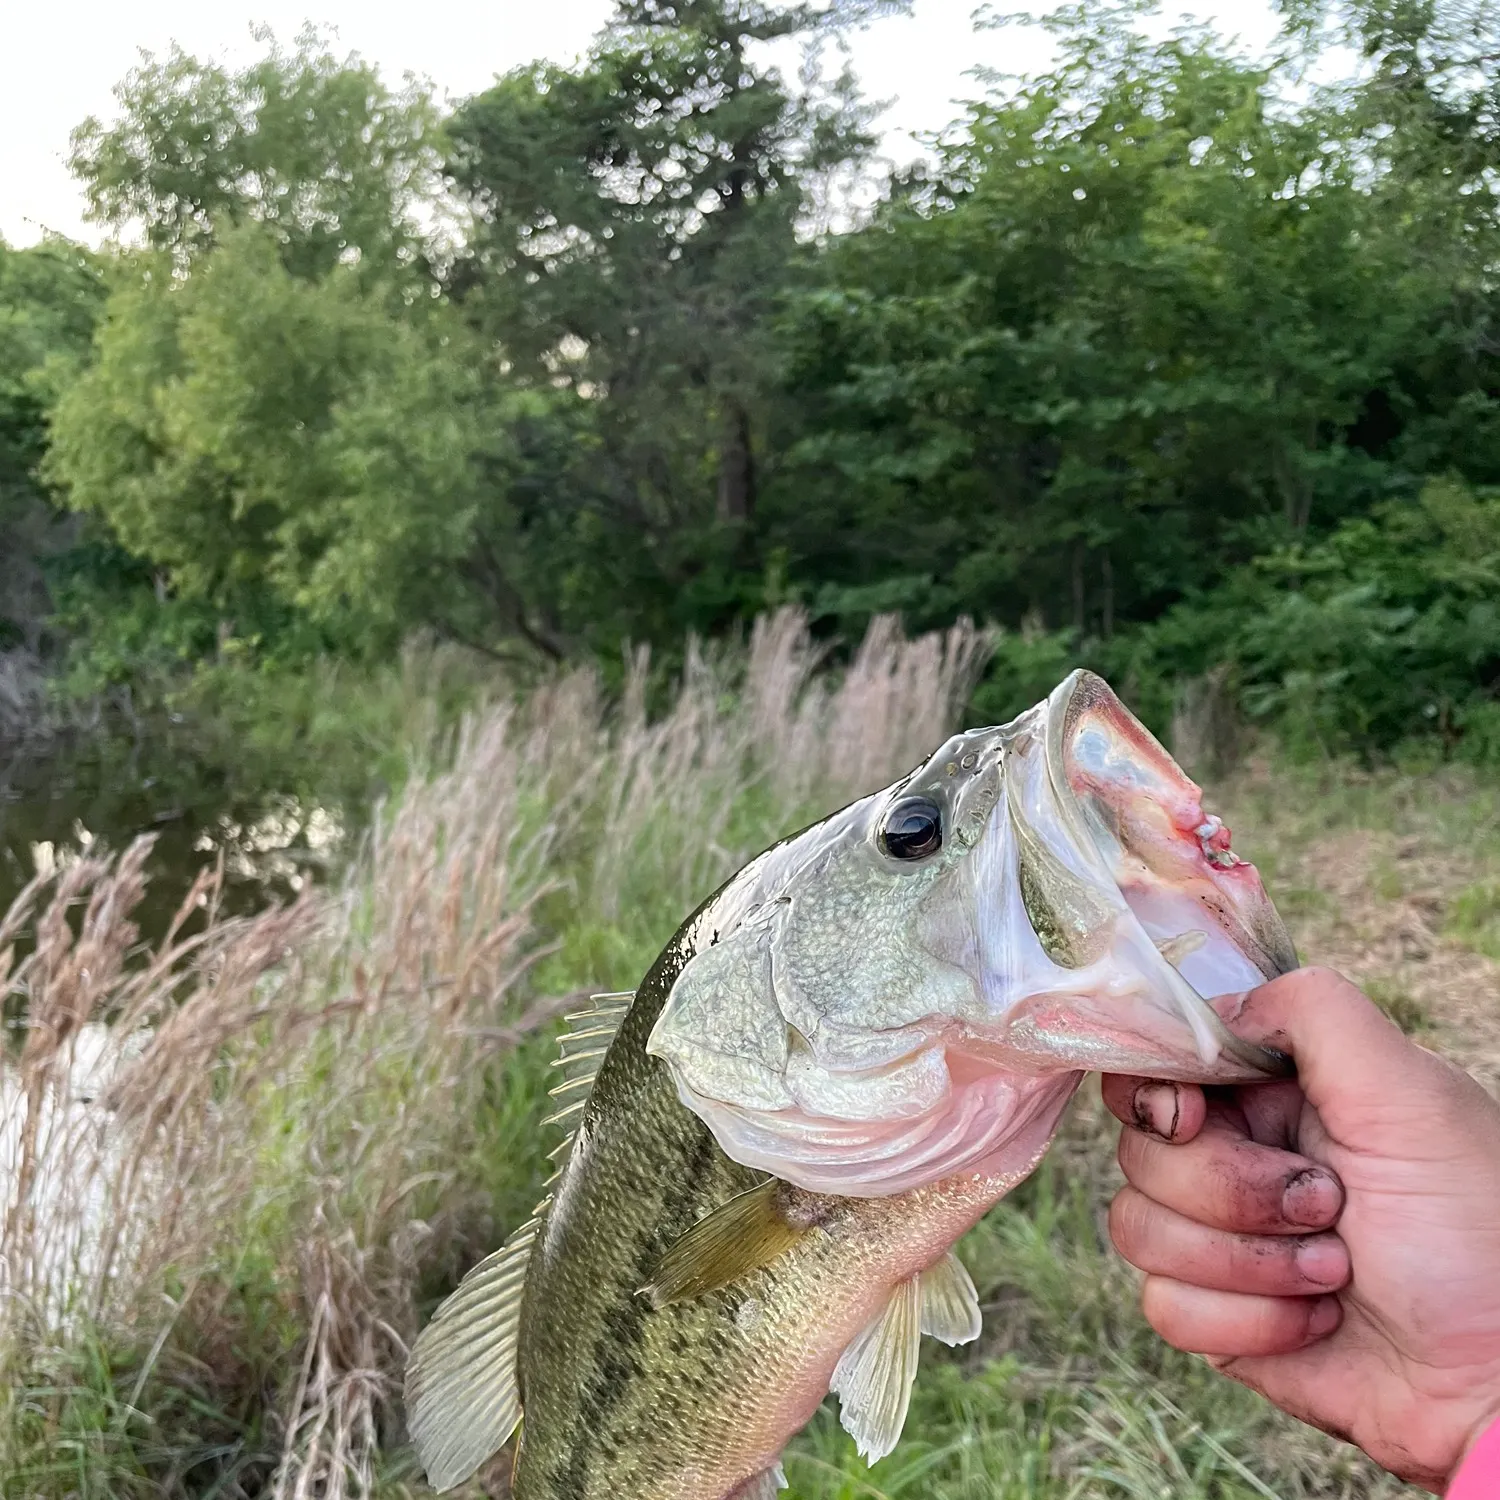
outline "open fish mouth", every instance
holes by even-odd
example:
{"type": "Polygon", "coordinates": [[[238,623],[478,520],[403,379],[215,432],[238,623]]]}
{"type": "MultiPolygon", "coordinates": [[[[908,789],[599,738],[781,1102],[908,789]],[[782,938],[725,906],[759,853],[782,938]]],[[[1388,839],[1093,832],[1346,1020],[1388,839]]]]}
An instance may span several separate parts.
{"type": "MultiPolygon", "coordinates": [[[[1298,964],[1293,944],[1253,865],[1232,851],[1230,830],[1203,806],[1201,790],[1099,676],[1076,670],[1008,734],[1005,803],[1016,834],[1020,894],[1034,931],[1064,928],[1063,939],[1050,944],[1049,956],[1066,967],[1095,971],[1071,986],[1069,1030],[1080,1043],[1092,1029],[1094,1049],[1078,1061],[1125,1070],[1133,1038],[1138,1041],[1137,1067],[1147,1074],[1223,1082],[1287,1075],[1292,1067],[1284,1053],[1246,1043],[1227,1027],[1213,1000],[1237,996],[1298,964]],[[1124,994],[1096,971],[1108,966],[1146,981],[1124,994]]],[[[1070,1048],[1065,1036],[1042,1039],[1049,1059],[1070,1048]]],[[[1016,1024],[1040,1010],[1022,1001],[1016,1024]]]]}
{"type": "Polygon", "coordinates": [[[1203,808],[1201,791],[1099,677],[1080,670],[1011,724],[957,734],[896,785],[843,809],[753,861],[711,901],[712,925],[673,984],[646,1046],[670,1068],[682,1102],[706,1122],[729,1157],[814,1191],[866,1197],[902,1191],[959,1171],[1028,1171],[1084,1071],[1108,1071],[1211,1085],[1286,1075],[1287,1057],[1239,1039],[1224,1022],[1244,993],[1296,964],[1291,942],[1253,867],[1232,851],[1228,828],[1203,808]]]}

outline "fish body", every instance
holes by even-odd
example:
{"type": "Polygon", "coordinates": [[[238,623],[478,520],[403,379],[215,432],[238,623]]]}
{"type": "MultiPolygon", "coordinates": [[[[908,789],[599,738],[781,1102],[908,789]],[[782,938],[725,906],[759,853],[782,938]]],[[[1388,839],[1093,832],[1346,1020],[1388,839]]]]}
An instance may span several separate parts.
{"type": "Polygon", "coordinates": [[[978,1335],[980,1310],[953,1243],[1038,1162],[1088,1067],[1215,1081],[1267,1075],[1280,1060],[1235,1040],[1186,976],[1212,995],[1244,988],[1296,962],[1275,911],[1192,785],[1098,679],[1076,673],[1046,702],[1009,726],[956,736],[910,776],[772,848],[736,875],[683,924],[633,996],[603,997],[565,1039],[560,1115],[577,1124],[549,1197],[511,1242],[473,1271],[418,1340],[408,1374],[408,1419],[428,1476],[439,1489],[459,1482],[521,1426],[512,1484],[516,1500],[771,1500],[785,1443],[835,1389],[844,1423],[871,1460],[891,1450],[901,1432],[922,1332],[959,1344],[978,1335]]]}
{"type": "Polygon", "coordinates": [[[886,1308],[894,1288],[945,1257],[953,1242],[1035,1165],[1072,1090],[1073,1079],[1042,1081],[1039,1116],[1010,1171],[960,1176],[888,1198],[846,1198],[784,1186],[773,1211],[791,1225],[810,1226],[780,1257],[728,1285],[659,1305],[643,1294],[674,1244],[708,1215],[765,1182],[765,1176],[728,1159],[700,1118],[682,1106],[668,1073],[644,1048],[673,980],[714,927],[713,901],[682,929],[642,985],[600,1070],[568,1162],[532,1254],[519,1320],[520,1384],[526,1414],[513,1483],[517,1500],[591,1500],[624,1495],[662,1500],[709,1500],[774,1469],[788,1435],[805,1424],[825,1396],[841,1352],[886,1308]]]}

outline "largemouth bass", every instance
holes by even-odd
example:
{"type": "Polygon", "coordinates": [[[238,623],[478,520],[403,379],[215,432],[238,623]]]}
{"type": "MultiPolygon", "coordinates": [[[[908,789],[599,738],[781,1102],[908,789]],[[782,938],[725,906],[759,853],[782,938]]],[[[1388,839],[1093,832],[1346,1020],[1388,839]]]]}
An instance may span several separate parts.
{"type": "Polygon", "coordinates": [[[956,1345],[979,1335],[975,1289],[951,1247],[1038,1163],[1085,1072],[1104,1069],[1212,1084],[1283,1073],[1287,1060],[1235,1038],[1212,1005],[1295,966],[1295,952],[1253,866],[1239,859],[1194,784],[1097,676],[1075,672],[1045,701],[1005,726],[960,733],[895,786],[853,804],[758,856],[684,922],[634,994],[601,997],[563,1040],[559,1121],[576,1127],[558,1152],[563,1163],[535,1217],[465,1279],[417,1340],[407,1374],[407,1420],[433,1486],[455,1486],[520,1430],[512,1480],[516,1500],[772,1500],[785,1444],[833,1389],[843,1423],[870,1462],[894,1449],[904,1421],[922,1333],[956,1345]]]}

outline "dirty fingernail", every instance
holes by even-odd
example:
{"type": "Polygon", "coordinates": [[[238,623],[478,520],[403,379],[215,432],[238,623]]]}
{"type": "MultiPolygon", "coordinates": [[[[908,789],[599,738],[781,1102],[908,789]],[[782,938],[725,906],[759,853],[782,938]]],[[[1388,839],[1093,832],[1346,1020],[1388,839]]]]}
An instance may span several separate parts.
{"type": "Polygon", "coordinates": [[[1321,1237],[1301,1243],[1296,1252],[1297,1270],[1311,1283],[1331,1287],[1341,1286],[1347,1278],[1349,1269],[1347,1251],[1340,1241],[1332,1237],[1321,1237]]]}
{"type": "Polygon", "coordinates": [[[1332,1174],[1317,1168],[1308,1168],[1292,1176],[1283,1191],[1282,1212],[1287,1222],[1307,1227],[1324,1227],[1333,1223],[1342,1207],[1342,1187],[1332,1174]]]}
{"type": "Polygon", "coordinates": [[[1137,1128],[1166,1140],[1172,1140],[1180,1120],[1181,1104],[1178,1090],[1170,1083],[1146,1083],[1139,1086],[1133,1095],[1132,1112],[1137,1128]]]}

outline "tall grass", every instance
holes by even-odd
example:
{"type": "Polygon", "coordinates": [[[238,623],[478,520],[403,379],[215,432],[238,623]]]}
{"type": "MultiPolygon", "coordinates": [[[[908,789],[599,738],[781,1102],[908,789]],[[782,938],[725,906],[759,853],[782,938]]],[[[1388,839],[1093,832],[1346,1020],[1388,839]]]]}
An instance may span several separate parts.
{"type": "Polygon", "coordinates": [[[449,745],[432,749],[375,825],[341,885],[246,919],[217,911],[223,871],[203,874],[160,943],[143,950],[131,917],[146,890],[149,839],[112,858],[87,852],[30,884],[0,923],[0,964],[8,1039],[0,1057],[0,1491],[27,1495],[200,1494],[343,1497],[403,1484],[398,1375],[425,1306],[522,1211],[539,1169],[534,1127],[545,1085],[534,1036],[580,991],[631,985],[690,907],[767,842],[805,818],[898,774],[943,737],[984,663],[986,638],[968,626],[909,642],[882,620],[838,676],[823,675],[804,620],[790,610],[759,622],[743,655],[689,652],[678,692],[660,716],[647,716],[648,661],[633,662],[622,701],[610,707],[595,676],[582,671],[470,714],[449,745]]]}
{"type": "MultiPolygon", "coordinates": [[[[249,919],[219,912],[220,873],[205,874],[162,941],[145,950],[132,923],[150,867],[145,841],[112,858],[87,851],[31,885],[0,923],[0,1215],[0,1497],[412,1496],[425,1492],[406,1447],[397,1391],[406,1348],[423,1318],[465,1269],[529,1211],[541,1188],[551,1019],[582,992],[631,986],[690,909],[747,859],[788,830],[907,769],[944,737],[967,697],[989,643],[970,627],[909,642],[879,620],[850,664],[829,672],[798,614],[761,619],[742,651],[688,651],[680,682],[653,714],[650,662],[637,656],[615,701],[589,672],[566,674],[520,698],[498,692],[444,743],[430,743],[336,884],[249,919]]],[[[964,1248],[986,1309],[984,1338],[963,1351],[926,1350],[903,1445],[870,1471],[826,1410],[788,1452],[789,1500],[1247,1500],[1394,1496],[1401,1487],[1151,1335],[1136,1310],[1134,1275],[1108,1250],[1102,1215],[1116,1180],[1110,1120],[1087,1093],[1042,1170],[973,1232],[964,1248]]],[[[1452,827],[1495,829],[1494,799],[1457,786],[1415,798],[1402,783],[1328,774],[1322,790],[1259,765],[1232,790],[1252,858],[1268,850],[1304,940],[1408,988],[1440,1029],[1447,991],[1471,993],[1500,863],[1500,835],[1457,869],[1452,827]],[[1423,921],[1434,960],[1407,957],[1382,881],[1408,925],[1423,921]],[[1431,894],[1440,864],[1454,888],[1451,953],[1431,894]]],[[[505,1494],[503,1459],[473,1492],[505,1494]]]]}
{"type": "MultiPolygon", "coordinates": [[[[0,1058],[0,1138],[8,1146],[0,1259],[0,1353],[9,1392],[0,1431],[0,1470],[10,1475],[41,1463],[40,1485],[64,1442],[107,1449],[82,1482],[95,1493],[153,1484],[159,1476],[139,1398],[155,1384],[186,1379],[212,1421],[188,1469],[286,1496],[368,1489],[381,1432],[396,1425],[393,1382],[416,1319],[417,1274],[479,1207],[464,1168],[488,1053],[549,1018],[555,1006],[526,999],[518,980],[532,956],[531,909],[544,878],[545,826],[518,847],[520,781],[512,775],[509,715],[500,710],[468,733],[452,769],[418,781],[378,828],[346,888],[249,919],[222,919],[214,909],[222,872],[200,877],[163,942],[139,953],[130,913],[142,897],[150,842],[141,839],[118,859],[83,857],[22,893],[0,930],[0,944],[29,928],[33,944],[6,981],[18,1044],[0,1058]],[[84,1341],[132,1372],[111,1432],[72,1431],[97,1393],[73,1368],[84,1341]]],[[[54,1475],[69,1490],[79,1476],[54,1475]]]]}

